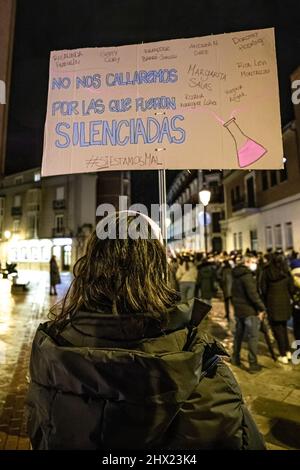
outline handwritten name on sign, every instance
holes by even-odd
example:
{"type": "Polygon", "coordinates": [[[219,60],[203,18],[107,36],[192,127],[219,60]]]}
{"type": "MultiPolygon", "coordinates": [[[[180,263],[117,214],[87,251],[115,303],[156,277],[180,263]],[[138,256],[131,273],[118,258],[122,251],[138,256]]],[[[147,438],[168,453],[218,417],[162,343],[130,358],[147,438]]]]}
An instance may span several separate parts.
{"type": "Polygon", "coordinates": [[[58,174],[112,170],[205,168],[228,169],[240,168],[255,169],[281,168],[283,158],[276,59],[273,28],[236,33],[135,45],[104,48],[90,48],[67,51],[52,52],[50,59],[49,87],[42,170],[44,176],[58,174]]]}

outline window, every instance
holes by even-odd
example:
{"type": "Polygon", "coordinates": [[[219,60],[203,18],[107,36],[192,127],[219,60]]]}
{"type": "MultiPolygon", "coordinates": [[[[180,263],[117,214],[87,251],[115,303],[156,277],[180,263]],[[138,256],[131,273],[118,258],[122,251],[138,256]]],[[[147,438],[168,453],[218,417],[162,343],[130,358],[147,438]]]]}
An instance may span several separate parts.
{"type": "Polygon", "coordinates": [[[233,236],[233,240],[234,250],[237,250],[237,233],[234,233],[233,236]]]}
{"type": "Polygon", "coordinates": [[[23,182],[23,176],[17,176],[15,179],[15,183],[16,185],[24,183],[23,182]]]}
{"type": "Polygon", "coordinates": [[[235,198],[234,189],[231,189],[231,205],[233,206],[235,202],[235,198]]]}
{"type": "Polygon", "coordinates": [[[55,228],[58,233],[61,233],[63,231],[64,225],[64,215],[62,214],[60,214],[55,216],[55,228]]]}
{"type": "Polygon", "coordinates": [[[264,191],[268,189],[269,185],[268,184],[268,173],[267,171],[263,171],[262,170],[261,175],[262,188],[264,191]]]}
{"type": "Polygon", "coordinates": [[[34,182],[39,182],[41,180],[41,176],[40,172],[38,172],[34,174],[34,182]]]}
{"type": "Polygon", "coordinates": [[[4,197],[0,197],[0,216],[3,216],[4,214],[5,199],[4,197]]]}
{"type": "Polygon", "coordinates": [[[40,196],[40,189],[32,189],[27,192],[27,206],[28,210],[35,211],[39,211],[40,205],[39,206],[40,196]]]}
{"type": "Polygon", "coordinates": [[[71,250],[72,250],[71,246],[68,245],[63,247],[63,260],[64,268],[67,269],[70,267],[71,263],[71,250]]]}
{"type": "Polygon", "coordinates": [[[13,232],[15,233],[19,232],[20,228],[20,219],[16,219],[14,220],[13,221],[13,232]]]}
{"type": "Polygon", "coordinates": [[[39,221],[37,213],[28,213],[27,218],[27,237],[30,238],[37,238],[39,221]]]}
{"type": "Polygon", "coordinates": [[[272,249],[273,247],[273,243],[272,228],[271,226],[267,226],[265,229],[265,235],[266,249],[272,249]]]}
{"type": "Polygon", "coordinates": [[[39,190],[37,189],[32,189],[34,190],[29,190],[28,193],[28,203],[37,203],[38,201],[39,190]]]}
{"type": "Polygon", "coordinates": [[[211,202],[218,202],[219,196],[219,184],[217,180],[214,180],[209,182],[209,189],[211,192],[211,202]]]}
{"type": "Polygon", "coordinates": [[[27,260],[28,258],[28,251],[26,247],[22,247],[21,250],[21,257],[23,260],[27,260]]]}
{"type": "Polygon", "coordinates": [[[212,238],[212,251],[215,252],[220,253],[222,250],[222,238],[219,236],[212,238]]]}
{"type": "Polygon", "coordinates": [[[243,239],[242,232],[239,232],[238,237],[238,249],[241,250],[243,249],[243,239]]]}
{"type": "Polygon", "coordinates": [[[64,198],[64,187],[57,187],[56,190],[56,200],[63,200],[64,198]]]}
{"type": "Polygon", "coordinates": [[[251,208],[256,206],[255,195],[254,180],[253,176],[246,178],[247,196],[247,206],[251,208]]]}
{"type": "Polygon", "coordinates": [[[288,179],[288,175],[286,162],[284,163],[284,167],[283,169],[279,171],[280,182],[283,182],[287,180],[288,179]]]}
{"type": "Polygon", "coordinates": [[[31,260],[35,261],[39,260],[41,256],[40,252],[40,248],[35,246],[31,248],[31,260]]]}
{"type": "Polygon", "coordinates": [[[281,224],[276,224],[274,228],[274,232],[275,248],[282,248],[282,233],[281,224]]]}
{"type": "Polygon", "coordinates": [[[293,233],[292,222],[289,222],[285,224],[285,235],[286,249],[290,249],[293,248],[293,233]]]}
{"type": "Polygon", "coordinates": [[[221,217],[221,213],[219,212],[213,212],[212,215],[212,231],[216,233],[220,233],[221,231],[220,223],[221,217]]]}
{"type": "Polygon", "coordinates": [[[42,261],[49,261],[51,257],[51,248],[48,246],[43,246],[42,249],[42,261]]]}
{"type": "Polygon", "coordinates": [[[250,231],[250,236],[251,250],[254,251],[258,251],[258,241],[257,230],[255,229],[250,231]]]}
{"type": "Polygon", "coordinates": [[[15,195],[14,198],[13,206],[16,207],[20,207],[21,205],[21,196],[19,195],[15,195]]]}
{"type": "Polygon", "coordinates": [[[278,181],[277,180],[277,171],[275,170],[271,171],[270,170],[270,175],[271,185],[272,187],[276,185],[277,185],[278,181]]]}

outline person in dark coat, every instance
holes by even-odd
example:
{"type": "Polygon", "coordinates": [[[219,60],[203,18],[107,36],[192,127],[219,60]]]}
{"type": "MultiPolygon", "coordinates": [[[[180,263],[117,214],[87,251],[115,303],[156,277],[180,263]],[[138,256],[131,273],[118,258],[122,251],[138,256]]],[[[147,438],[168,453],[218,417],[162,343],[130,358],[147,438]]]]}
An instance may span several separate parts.
{"type": "Polygon", "coordinates": [[[53,255],[50,260],[50,295],[57,295],[56,286],[56,285],[61,283],[60,275],[59,273],[59,269],[56,261],[56,257],[53,255]]]}
{"type": "Polygon", "coordinates": [[[197,284],[199,285],[200,293],[200,298],[204,300],[209,303],[211,303],[212,299],[216,292],[216,282],[217,278],[215,269],[211,262],[205,259],[201,264],[198,270],[198,275],[197,284]]]}
{"type": "Polygon", "coordinates": [[[260,322],[263,318],[265,311],[265,306],[258,293],[256,282],[254,277],[249,267],[251,264],[251,258],[240,256],[236,258],[236,265],[233,269],[232,274],[233,278],[232,291],[232,300],[236,321],[236,328],[235,332],[233,354],[232,359],[232,363],[238,366],[241,366],[240,352],[244,335],[247,335],[248,345],[248,350],[249,372],[253,373],[261,371],[261,367],[258,363],[257,356],[260,322]]]}
{"type": "Polygon", "coordinates": [[[292,298],[294,287],[293,280],[286,261],[283,254],[279,253],[274,253],[269,264],[263,271],[261,282],[261,290],[267,309],[269,319],[275,338],[277,342],[280,355],[277,360],[283,364],[287,364],[291,358],[291,354],[287,329],[287,322],[292,314],[292,298]]]}
{"type": "Polygon", "coordinates": [[[293,324],[294,336],[296,340],[300,340],[300,267],[295,267],[297,268],[293,268],[291,273],[293,278],[294,283],[293,298],[293,324]]]}
{"type": "MultiPolygon", "coordinates": [[[[27,398],[28,414],[28,432],[33,449],[265,449],[264,442],[243,400],[239,386],[224,359],[228,355],[221,344],[200,329],[199,316],[195,316],[195,305],[205,305],[198,300],[180,304],[178,294],[168,285],[166,251],[161,238],[100,238],[106,227],[117,226],[117,234],[121,223],[120,212],[114,221],[111,215],[100,222],[89,240],[86,253],[76,264],[74,270],[75,277],[66,298],[53,311],[54,319],[39,326],[33,342],[30,364],[31,381],[27,398]]],[[[130,211],[127,218],[128,234],[132,223],[140,214],[130,211]]]]}
{"type": "Polygon", "coordinates": [[[229,260],[225,260],[222,267],[221,268],[219,276],[220,285],[223,293],[224,304],[225,308],[225,317],[229,322],[230,316],[230,305],[232,298],[232,268],[229,262],[229,260]]]}
{"type": "Polygon", "coordinates": [[[290,265],[291,269],[291,273],[293,280],[294,285],[293,290],[293,328],[295,340],[300,340],[300,259],[296,258],[292,260],[290,265]]]}

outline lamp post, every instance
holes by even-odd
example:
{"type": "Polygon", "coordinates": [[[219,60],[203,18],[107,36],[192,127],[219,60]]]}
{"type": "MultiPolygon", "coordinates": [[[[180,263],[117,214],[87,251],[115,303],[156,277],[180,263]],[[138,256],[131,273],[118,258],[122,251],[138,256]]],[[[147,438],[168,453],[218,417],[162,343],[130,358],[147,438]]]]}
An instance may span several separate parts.
{"type": "Polygon", "coordinates": [[[208,248],[208,243],[207,224],[207,207],[209,203],[211,196],[211,191],[210,191],[204,187],[199,193],[199,199],[202,204],[204,208],[204,234],[205,248],[205,252],[207,258],[208,248]]]}
{"type": "Polygon", "coordinates": [[[4,236],[6,240],[9,240],[11,236],[11,232],[9,230],[5,230],[4,232],[4,236]]]}

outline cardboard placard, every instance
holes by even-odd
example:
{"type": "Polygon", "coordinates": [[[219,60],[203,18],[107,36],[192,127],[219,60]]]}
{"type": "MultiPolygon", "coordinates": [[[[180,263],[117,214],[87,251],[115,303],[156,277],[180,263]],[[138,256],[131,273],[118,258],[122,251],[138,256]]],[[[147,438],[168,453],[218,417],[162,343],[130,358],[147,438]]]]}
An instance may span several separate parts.
{"type": "Polygon", "coordinates": [[[110,170],[185,169],[278,169],[283,167],[283,154],[274,32],[273,28],[266,29],[126,46],[69,50],[51,52],[47,115],[45,128],[42,176],[110,170]]]}

